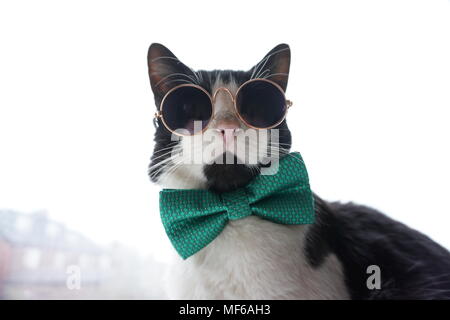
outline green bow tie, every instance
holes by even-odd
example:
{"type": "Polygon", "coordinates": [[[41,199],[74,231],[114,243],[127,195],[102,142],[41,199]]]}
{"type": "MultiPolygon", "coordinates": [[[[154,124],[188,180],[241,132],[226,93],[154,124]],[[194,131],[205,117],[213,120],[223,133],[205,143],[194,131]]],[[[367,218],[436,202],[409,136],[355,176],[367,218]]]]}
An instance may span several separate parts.
{"type": "Polygon", "coordinates": [[[240,219],[253,215],[281,224],[295,225],[302,224],[309,224],[314,222],[314,216],[313,197],[309,185],[308,177],[305,165],[299,153],[290,153],[279,160],[278,173],[271,175],[260,175],[255,178],[246,186],[233,191],[220,194],[206,190],[165,189],[160,192],[160,207],[162,222],[167,234],[176,250],[183,259],[188,258],[209,244],[222,232],[228,221],[240,219]]]}

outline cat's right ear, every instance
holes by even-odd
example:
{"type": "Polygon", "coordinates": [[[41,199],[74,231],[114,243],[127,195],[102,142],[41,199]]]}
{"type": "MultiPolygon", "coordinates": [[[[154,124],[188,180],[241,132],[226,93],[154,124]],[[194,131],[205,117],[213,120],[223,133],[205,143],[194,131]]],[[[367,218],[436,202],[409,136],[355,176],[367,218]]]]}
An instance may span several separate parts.
{"type": "Polygon", "coordinates": [[[153,43],[149,48],[147,57],[149,74],[152,91],[153,91],[157,108],[159,109],[161,101],[164,96],[171,88],[184,83],[192,83],[191,79],[195,77],[192,70],[181,62],[171,51],[164,46],[158,43],[153,43]]]}
{"type": "Polygon", "coordinates": [[[276,83],[285,91],[286,91],[288,81],[290,64],[291,56],[290,49],[289,45],[285,44],[280,44],[275,47],[256,65],[250,70],[253,78],[265,78],[270,80],[276,83]]]}

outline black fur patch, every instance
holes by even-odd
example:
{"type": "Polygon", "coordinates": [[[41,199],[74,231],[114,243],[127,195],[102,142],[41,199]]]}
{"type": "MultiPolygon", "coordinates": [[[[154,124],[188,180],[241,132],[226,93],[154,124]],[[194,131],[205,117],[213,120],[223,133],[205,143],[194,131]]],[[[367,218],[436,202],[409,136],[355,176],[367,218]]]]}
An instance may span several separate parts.
{"type": "Polygon", "coordinates": [[[346,284],[353,299],[450,299],[450,254],[448,250],[442,247],[421,233],[393,220],[377,211],[367,207],[353,204],[327,203],[316,196],[315,201],[317,212],[317,223],[312,226],[307,236],[306,254],[312,266],[319,267],[329,253],[334,253],[343,265],[346,284]],[[381,289],[368,290],[366,282],[369,275],[366,271],[369,265],[376,265],[380,267],[381,273],[381,289]]]}
{"type": "Polygon", "coordinates": [[[256,168],[252,169],[247,166],[242,164],[238,164],[236,156],[234,156],[233,164],[226,164],[225,160],[226,154],[224,154],[223,164],[213,164],[204,166],[204,173],[207,179],[208,183],[208,188],[216,192],[225,192],[233,190],[246,185],[256,176],[259,174],[259,169],[256,168]]]}

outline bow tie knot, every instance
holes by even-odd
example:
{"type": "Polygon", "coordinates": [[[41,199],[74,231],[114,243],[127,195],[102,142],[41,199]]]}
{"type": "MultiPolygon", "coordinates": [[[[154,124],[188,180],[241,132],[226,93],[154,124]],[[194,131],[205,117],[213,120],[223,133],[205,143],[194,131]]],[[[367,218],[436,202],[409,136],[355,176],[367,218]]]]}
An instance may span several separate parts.
{"type": "Polygon", "coordinates": [[[222,201],[225,208],[227,212],[228,218],[231,220],[236,220],[244,218],[251,215],[252,212],[247,194],[245,188],[241,188],[234,191],[223,193],[221,195],[222,201]]]}

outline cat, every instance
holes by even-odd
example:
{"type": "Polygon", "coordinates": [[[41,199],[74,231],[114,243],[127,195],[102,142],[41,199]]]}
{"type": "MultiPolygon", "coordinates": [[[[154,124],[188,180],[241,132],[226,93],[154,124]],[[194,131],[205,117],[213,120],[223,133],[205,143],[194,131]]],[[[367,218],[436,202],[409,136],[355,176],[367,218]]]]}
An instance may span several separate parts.
{"type": "MultiPolygon", "coordinates": [[[[166,283],[168,297],[175,299],[450,299],[450,255],[449,251],[422,234],[368,207],[351,203],[327,202],[314,193],[316,221],[313,225],[281,225],[253,216],[229,222],[221,234],[210,244],[188,259],[177,258],[167,272],[166,283]],[[371,267],[378,273],[379,285],[370,286],[371,267]]],[[[261,78],[270,79],[286,92],[291,56],[290,47],[286,44],[280,44],[267,53],[262,60],[248,71],[217,70],[211,71],[194,71],[179,60],[171,51],[161,44],[153,43],[148,50],[148,64],[150,80],[157,110],[167,92],[179,84],[196,84],[211,94],[219,88],[226,87],[233,96],[239,86],[250,79],[261,78]]],[[[184,164],[173,158],[178,152],[187,151],[192,145],[193,136],[184,136],[176,141],[158,117],[155,121],[155,145],[149,168],[150,179],[164,188],[181,189],[207,189],[217,193],[234,190],[247,184],[260,173],[263,164],[250,165],[245,163],[224,164],[212,163],[184,164]]],[[[206,130],[214,130],[220,138],[226,127],[239,136],[239,130],[248,128],[235,113],[232,100],[228,94],[218,94],[214,104],[214,117],[206,130]]],[[[250,153],[259,152],[255,145],[283,157],[290,151],[292,137],[287,124],[287,118],[274,128],[279,132],[278,141],[245,141],[240,147],[248,149],[250,153]]]]}

